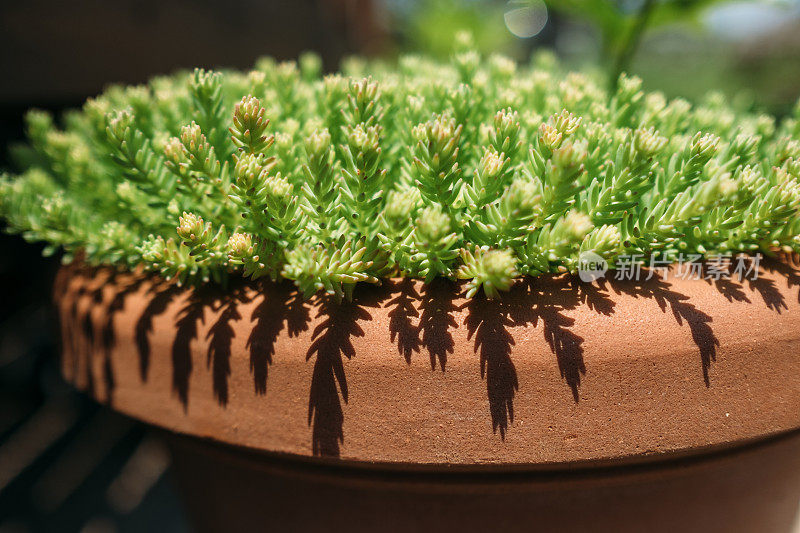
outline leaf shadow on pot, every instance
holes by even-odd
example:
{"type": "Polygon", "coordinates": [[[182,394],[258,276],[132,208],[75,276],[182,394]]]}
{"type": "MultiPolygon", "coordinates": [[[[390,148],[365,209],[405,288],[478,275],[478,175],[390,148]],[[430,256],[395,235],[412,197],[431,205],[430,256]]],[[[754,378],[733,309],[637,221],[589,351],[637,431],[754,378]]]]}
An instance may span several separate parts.
{"type": "Polygon", "coordinates": [[[73,381],[77,379],[80,371],[81,355],[83,351],[81,345],[81,336],[78,331],[79,317],[79,304],[81,299],[87,292],[86,283],[88,278],[72,275],[76,272],[72,266],[67,266],[57,274],[54,285],[54,298],[59,304],[57,316],[59,324],[62,360],[61,362],[62,370],[67,378],[73,381]]]}
{"type": "MultiPolygon", "coordinates": [[[[705,279],[706,283],[713,286],[719,292],[730,302],[736,302],[753,303],[744,291],[745,282],[751,291],[760,295],[765,306],[769,309],[779,314],[789,306],[774,279],[763,278],[762,273],[767,272],[783,278],[790,289],[796,286],[800,286],[800,276],[798,272],[800,261],[797,254],[790,255],[782,253],[778,255],[782,260],[768,257],[757,264],[751,261],[744,263],[748,271],[737,272],[735,263],[730,263],[726,270],[721,271],[727,275],[716,279],[705,279]]],[[[800,293],[798,293],[798,301],[800,304],[800,293]]]]}
{"type": "Polygon", "coordinates": [[[548,277],[544,279],[529,278],[519,281],[499,299],[490,300],[481,295],[470,300],[463,306],[467,311],[465,322],[468,332],[468,339],[474,338],[474,350],[479,356],[481,376],[486,382],[493,432],[499,432],[503,440],[509,425],[514,421],[514,397],[519,388],[518,376],[512,358],[513,346],[517,343],[510,328],[542,324],[544,338],[555,357],[560,374],[567,385],[575,402],[580,401],[579,390],[582,377],[586,372],[583,354],[583,338],[572,330],[575,320],[563,313],[584,303],[596,312],[607,315],[613,312],[613,303],[605,293],[592,286],[573,283],[572,279],[548,277]]]}
{"type": "Polygon", "coordinates": [[[93,381],[91,369],[92,346],[94,335],[92,328],[87,331],[85,327],[85,317],[81,315],[80,308],[81,301],[89,292],[89,277],[72,276],[76,271],[70,266],[61,271],[55,282],[54,294],[60,303],[60,308],[58,313],[61,332],[62,369],[65,375],[74,382],[80,382],[82,370],[82,362],[85,366],[82,374],[88,388],[93,381]]]}
{"type": "Polygon", "coordinates": [[[225,287],[214,285],[204,285],[191,289],[167,283],[152,286],[149,292],[153,293],[135,325],[135,339],[139,356],[141,380],[147,381],[151,350],[150,341],[155,321],[166,312],[176,300],[185,299],[175,318],[175,335],[171,346],[173,390],[186,411],[188,407],[190,379],[193,367],[191,344],[200,336],[200,328],[210,316],[211,321],[204,338],[207,344],[206,363],[212,374],[212,388],[216,401],[223,407],[227,405],[229,397],[228,383],[231,371],[232,342],[236,334],[233,324],[241,320],[240,306],[260,300],[249,319],[254,323],[246,344],[250,352],[250,369],[253,376],[255,393],[262,395],[266,393],[268,365],[272,363],[275,343],[285,322],[291,337],[308,328],[308,306],[289,283],[250,282],[238,277],[231,277],[225,287]]]}
{"type": "Polygon", "coordinates": [[[419,324],[419,328],[421,335],[421,344],[428,352],[430,359],[431,370],[435,370],[438,361],[441,372],[445,371],[448,354],[453,354],[455,346],[454,340],[450,330],[459,327],[453,313],[459,309],[455,304],[455,300],[460,291],[459,285],[446,279],[437,279],[423,288],[420,304],[421,314],[419,324]]]}
{"type": "Polygon", "coordinates": [[[172,371],[172,390],[177,396],[186,412],[188,408],[190,378],[193,368],[191,352],[191,342],[199,336],[199,325],[205,323],[205,308],[208,304],[205,294],[209,289],[199,289],[188,292],[188,299],[178,313],[175,322],[176,332],[171,349],[172,371]]]}
{"type": "Polygon", "coordinates": [[[57,279],[54,294],[62,303],[59,318],[62,333],[61,337],[64,370],[75,380],[82,371],[82,381],[90,395],[112,406],[115,384],[112,355],[116,342],[114,318],[124,309],[126,299],[145,283],[145,278],[106,268],[89,268],[89,276],[85,275],[87,266],[80,266],[80,277],[76,266],[72,265],[57,279]],[[94,370],[97,355],[101,356],[100,373],[102,384],[98,383],[94,370]],[[79,286],[74,289],[69,289],[69,284],[78,282],[79,286]],[[88,305],[80,305],[88,298],[88,305]],[[107,287],[113,287],[117,290],[109,291],[107,287]]]}
{"type": "Polygon", "coordinates": [[[421,325],[414,325],[412,319],[419,318],[420,313],[415,306],[415,302],[419,301],[420,296],[416,289],[414,280],[407,277],[398,282],[387,283],[391,293],[396,296],[386,303],[386,307],[393,308],[388,312],[390,341],[396,343],[398,352],[404,359],[407,364],[411,364],[412,354],[420,351],[421,344],[420,333],[421,325]]]}
{"type": "Polygon", "coordinates": [[[229,394],[228,383],[231,372],[230,362],[232,341],[235,336],[235,331],[230,322],[242,319],[239,309],[239,305],[248,303],[251,299],[247,290],[247,284],[242,278],[231,278],[225,287],[214,285],[205,285],[195,288],[189,292],[187,301],[178,313],[176,320],[176,334],[172,345],[173,379],[173,389],[186,410],[188,409],[189,387],[193,364],[191,346],[192,341],[198,338],[200,325],[205,325],[206,311],[212,316],[217,315],[206,332],[205,340],[207,344],[206,357],[206,366],[211,370],[213,394],[219,405],[224,407],[228,404],[229,394]]]}
{"type": "Polygon", "coordinates": [[[212,310],[219,313],[217,318],[207,331],[206,338],[208,344],[206,362],[207,367],[212,370],[212,388],[217,402],[223,407],[227,406],[229,395],[228,382],[231,372],[230,360],[232,339],[236,336],[231,322],[239,321],[242,317],[239,311],[239,305],[248,303],[250,299],[246,291],[246,287],[241,280],[237,279],[230,283],[227,290],[213,295],[213,299],[218,301],[219,306],[213,306],[212,310]]]}
{"type": "MultiPolygon", "coordinates": [[[[173,284],[152,286],[148,291],[154,293],[135,325],[135,339],[139,356],[140,378],[146,382],[148,375],[151,349],[150,340],[156,319],[168,310],[173,302],[180,298],[186,298],[175,318],[175,335],[170,350],[172,365],[172,389],[183,407],[184,411],[188,411],[190,377],[193,369],[191,342],[199,337],[199,326],[205,323],[206,310],[218,310],[226,298],[226,292],[221,288],[210,284],[191,289],[173,284]]],[[[215,397],[223,406],[227,401],[227,377],[229,373],[230,339],[229,328],[218,322],[211,326],[207,340],[210,340],[207,355],[207,364],[214,367],[213,385],[215,397]]]]}
{"type": "Polygon", "coordinates": [[[275,353],[275,343],[286,323],[287,333],[291,338],[308,329],[309,309],[300,292],[288,281],[277,283],[265,281],[257,283],[256,287],[260,301],[253,311],[250,319],[254,324],[247,341],[250,359],[250,370],[253,375],[255,394],[265,395],[267,391],[268,372],[275,353]]]}
{"type": "MultiPolygon", "coordinates": [[[[780,276],[785,281],[788,288],[800,287],[800,254],[795,253],[793,254],[780,254],[779,260],[768,258],[760,264],[762,269],[771,274],[780,276]]],[[[758,279],[749,281],[751,288],[760,292],[765,303],[770,308],[779,312],[781,308],[788,308],[781,294],[776,288],[774,283],[770,280],[760,278],[758,279]],[[762,290],[763,285],[769,286],[771,290],[765,294],[762,290]]],[[[798,291],[797,302],[800,303],[800,291],[798,291]]]]}
{"type": "Polygon", "coordinates": [[[103,354],[102,373],[105,383],[105,398],[111,403],[114,385],[114,375],[111,355],[116,344],[115,317],[124,310],[127,297],[139,291],[147,303],[135,321],[133,335],[138,357],[140,379],[144,383],[148,378],[152,348],[151,343],[155,325],[165,313],[174,314],[174,335],[170,348],[173,390],[184,409],[188,410],[190,380],[193,368],[192,344],[200,335],[201,328],[211,316],[212,321],[205,333],[207,367],[211,370],[213,394],[223,408],[229,401],[228,383],[231,372],[232,341],[235,337],[234,323],[242,319],[239,307],[258,298],[262,299],[250,319],[255,322],[248,339],[256,392],[266,393],[266,365],[270,364],[275,342],[285,322],[291,337],[308,328],[308,306],[289,283],[261,285],[236,277],[229,279],[225,287],[209,283],[195,288],[183,287],[148,276],[120,273],[108,268],[89,269],[83,264],[65,268],[54,288],[54,294],[60,303],[61,340],[65,371],[74,380],[81,379],[91,396],[100,397],[97,390],[94,358],[97,353],[103,354]],[[104,301],[108,286],[114,287],[108,302],[104,301]],[[96,316],[102,317],[102,322],[98,327],[96,316]]]}
{"type": "MultiPolygon", "coordinates": [[[[429,352],[431,370],[445,371],[448,357],[455,349],[453,333],[462,318],[477,357],[481,378],[485,381],[493,432],[504,438],[514,419],[514,400],[521,384],[513,360],[513,347],[520,341],[514,328],[543,325],[541,331],[575,403],[580,401],[580,387],[587,371],[584,356],[584,342],[569,311],[582,307],[610,317],[615,311],[613,292],[655,301],[662,313],[670,313],[681,327],[685,322],[699,351],[702,374],[706,387],[712,386],[709,370],[716,359],[720,342],[712,329],[712,318],[672,284],[654,275],[647,281],[617,280],[613,271],[595,284],[586,284],[566,275],[522,279],[498,300],[488,300],[481,295],[468,301],[463,297],[463,285],[442,279],[426,286],[414,280],[386,280],[383,287],[358,286],[353,301],[339,303],[323,295],[308,303],[291,284],[232,279],[226,288],[211,284],[190,290],[146,276],[126,274],[109,269],[89,269],[82,265],[65,268],[53,291],[58,301],[65,374],[92,394],[112,402],[115,383],[112,355],[117,344],[115,317],[123,311],[130,296],[137,293],[147,303],[135,322],[134,340],[139,356],[140,379],[147,381],[153,331],[160,315],[173,315],[175,332],[171,345],[172,387],[184,410],[188,410],[193,342],[204,332],[206,363],[212,374],[214,397],[222,407],[227,405],[235,324],[243,319],[240,306],[252,303],[251,328],[247,340],[255,394],[266,395],[268,371],[275,353],[275,344],[283,331],[293,338],[309,328],[309,309],[318,304],[319,323],[311,334],[312,342],[305,359],[314,359],[307,415],[312,432],[312,448],[316,455],[338,456],[343,437],[344,410],[349,397],[344,361],[356,355],[351,339],[365,335],[359,323],[373,319],[368,308],[388,307],[390,339],[408,365],[414,353],[429,352]],[[209,329],[200,328],[210,319],[209,329]]],[[[778,313],[789,307],[779,287],[782,277],[789,288],[800,286],[800,275],[788,261],[763,260],[761,269],[779,276],[740,280],[735,277],[706,281],[728,300],[751,304],[752,294],[758,293],[768,309],[778,313]]]]}
{"type": "MultiPolygon", "coordinates": [[[[618,280],[613,277],[609,278],[608,283],[614,292],[640,298],[652,299],[656,302],[662,312],[670,311],[678,324],[682,326],[684,322],[688,325],[694,343],[698,348],[700,357],[702,374],[706,387],[710,387],[709,369],[716,359],[717,349],[720,343],[711,326],[713,320],[711,316],[700,310],[693,303],[689,303],[690,297],[672,289],[672,285],[654,274],[648,281],[630,280],[618,280]]],[[[726,298],[739,294],[743,294],[740,289],[735,289],[735,282],[733,287],[726,283],[716,286],[726,298]]],[[[649,274],[644,270],[644,277],[649,274]]]]}
{"type": "Polygon", "coordinates": [[[370,287],[357,287],[352,303],[345,301],[339,302],[332,298],[325,296],[320,297],[317,318],[325,318],[315,328],[312,334],[313,341],[306,354],[306,360],[315,359],[309,395],[308,412],[308,423],[312,430],[312,451],[314,455],[338,457],[340,453],[340,446],[344,441],[344,415],[341,402],[349,403],[349,391],[344,366],[344,358],[350,359],[356,355],[352,341],[352,337],[362,337],[366,334],[359,324],[360,321],[368,321],[373,318],[366,308],[374,308],[379,306],[386,292],[370,287]]]}
{"type": "Polygon", "coordinates": [[[559,371],[569,388],[575,402],[579,401],[580,378],[586,371],[583,359],[583,338],[571,331],[575,320],[562,313],[583,304],[600,314],[612,314],[614,303],[606,293],[594,286],[576,283],[568,278],[547,277],[546,281],[528,278],[517,283],[498,300],[488,300],[481,295],[465,302],[463,285],[444,279],[437,279],[417,290],[418,284],[410,280],[393,281],[390,290],[393,297],[388,301],[390,338],[409,365],[413,352],[428,351],[432,371],[438,366],[445,372],[448,353],[453,354],[455,343],[451,331],[457,328],[456,313],[465,309],[468,340],[474,338],[474,349],[479,358],[480,375],[486,382],[493,431],[504,438],[509,424],[514,420],[514,397],[519,388],[517,373],[511,357],[516,340],[508,329],[543,322],[545,339],[556,357],[559,371]]]}
{"type": "MultiPolygon", "coordinates": [[[[712,364],[716,361],[717,349],[720,343],[711,326],[713,318],[688,301],[689,297],[674,290],[669,282],[654,275],[645,283],[630,280],[620,281],[610,277],[609,282],[615,292],[656,300],[662,312],[670,310],[680,326],[685,321],[689,326],[693,340],[699,351],[703,378],[707,388],[711,386],[709,371],[712,364]]],[[[715,279],[709,278],[703,280],[714,288],[730,302],[753,303],[744,290],[745,284],[750,291],[759,294],[767,308],[779,314],[788,307],[785,298],[777,286],[775,280],[762,277],[763,270],[778,275],[786,281],[788,287],[800,286],[800,277],[796,269],[797,262],[795,256],[793,269],[790,257],[784,257],[782,262],[769,258],[754,266],[755,274],[745,275],[736,273],[734,263],[728,264],[727,275],[715,279]]],[[[644,278],[649,277],[649,272],[644,270],[644,278]]],[[[674,268],[670,271],[675,274],[674,268]]]]}
{"type": "Polygon", "coordinates": [[[461,290],[458,284],[446,279],[435,279],[432,283],[421,286],[421,290],[417,290],[418,281],[407,278],[385,282],[388,290],[394,296],[384,306],[391,309],[388,314],[390,319],[389,324],[390,341],[397,345],[398,352],[404,359],[407,364],[411,364],[413,353],[420,353],[424,347],[429,355],[431,370],[435,370],[438,365],[442,372],[445,371],[448,355],[453,353],[455,344],[450,330],[458,327],[453,313],[459,309],[455,303],[461,290]]]}
{"type": "MultiPolygon", "coordinates": [[[[513,361],[513,348],[516,343],[513,328],[542,324],[543,336],[556,360],[560,375],[567,385],[575,402],[580,402],[580,385],[586,373],[583,339],[575,330],[575,320],[564,312],[583,306],[599,314],[610,316],[616,311],[611,292],[653,300],[662,312],[670,312],[679,326],[686,324],[699,353],[701,371],[705,385],[711,387],[709,370],[716,358],[719,341],[712,328],[712,317],[692,303],[689,297],[676,290],[671,284],[644,270],[642,277],[647,282],[615,279],[615,271],[609,272],[609,277],[594,284],[583,283],[570,276],[546,276],[521,280],[498,300],[488,300],[481,295],[458,306],[454,303],[464,298],[459,284],[442,281],[416,289],[414,284],[406,280],[395,282],[390,302],[390,337],[409,364],[411,355],[425,347],[431,355],[431,368],[436,368],[436,352],[444,357],[439,360],[444,371],[447,352],[452,354],[453,342],[449,329],[458,327],[454,319],[454,311],[465,310],[468,339],[474,339],[474,351],[479,357],[481,377],[485,379],[493,432],[499,432],[502,439],[514,419],[514,398],[519,389],[519,381],[513,361]]],[[[787,306],[773,280],[759,278],[746,280],[749,290],[760,294],[769,309],[778,312],[787,306]]],[[[709,283],[728,299],[750,303],[742,282],[732,279],[719,279],[709,283]]],[[[771,271],[780,270],[789,284],[800,284],[800,276],[784,263],[766,262],[766,268],[771,271]]]]}
{"type": "Polygon", "coordinates": [[[137,320],[135,326],[134,335],[139,361],[139,369],[141,382],[147,381],[150,367],[151,349],[150,337],[152,333],[155,319],[164,313],[175,298],[185,290],[177,285],[164,282],[150,287],[148,292],[153,294],[145,308],[137,320]]]}
{"type": "Polygon", "coordinates": [[[481,296],[470,300],[467,306],[469,313],[465,323],[468,329],[468,338],[474,337],[474,349],[479,355],[481,376],[486,382],[493,433],[498,431],[504,440],[508,424],[514,422],[514,409],[513,400],[519,385],[516,369],[511,359],[511,351],[515,341],[507,328],[518,324],[510,316],[509,302],[516,297],[510,294],[517,292],[516,287],[508,294],[509,298],[488,300],[481,296]]]}
{"type": "MultiPolygon", "coordinates": [[[[121,289],[115,292],[102,314],[103,320],[101,327],[100,341],[103,355],[103,374],[106,392],[106,401],[110,406],[113,402],[113,394],[115,385],[112,358],[113,349],[116,345],[115,326],[115,317],[124,309],[127,298],[138,291],[144,282],[144,278],[127,274],[112,273],[106,284],[120,285],[121,289]]],[[[97,290],[97,296],[102,300],[102,288],[97,290]]]]}

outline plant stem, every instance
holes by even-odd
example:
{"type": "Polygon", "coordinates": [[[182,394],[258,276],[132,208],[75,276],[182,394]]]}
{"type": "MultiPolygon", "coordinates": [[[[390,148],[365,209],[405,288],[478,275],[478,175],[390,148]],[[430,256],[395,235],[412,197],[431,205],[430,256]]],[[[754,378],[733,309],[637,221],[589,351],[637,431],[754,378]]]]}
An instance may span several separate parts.
{"type": "Polygon", "coordinates": [[[632,26],[615,59],[613,68],[611,72],[610,85],[612,90],[616,90],[619,77],[622,73],[628,69],[630,62],[638,47],[656,4],[656,0],[643,0],[632,26]]]}

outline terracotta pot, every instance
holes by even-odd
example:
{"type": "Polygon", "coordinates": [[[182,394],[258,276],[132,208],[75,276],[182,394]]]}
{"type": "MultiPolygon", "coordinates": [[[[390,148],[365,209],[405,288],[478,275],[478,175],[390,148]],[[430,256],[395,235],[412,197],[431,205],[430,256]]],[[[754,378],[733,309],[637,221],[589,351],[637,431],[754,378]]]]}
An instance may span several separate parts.
{"type": "Polygon", "coordinates": [[[305,303],[289,284],[232,282],[228,288],[182,289],[152,277],[71,266],[60,271],[54,292],[62,323],[64,376],[78,387],[123,413],[165,429],[174,447],[174,463],[199,529],[212,531],[274,528],[280,531],[484,531],[488,530],[697,531],[790,531],[800,500],[800,272],[786,261],[764,263],[758,280],[693,280],[676,278],[582,284],[566,276],[520,281],[501,301],[465,300],[460,286],[442,281],[427,287],[409,280],[393,280],[378,288],[358,288],[353,304],[317,298],[305,303]]]}

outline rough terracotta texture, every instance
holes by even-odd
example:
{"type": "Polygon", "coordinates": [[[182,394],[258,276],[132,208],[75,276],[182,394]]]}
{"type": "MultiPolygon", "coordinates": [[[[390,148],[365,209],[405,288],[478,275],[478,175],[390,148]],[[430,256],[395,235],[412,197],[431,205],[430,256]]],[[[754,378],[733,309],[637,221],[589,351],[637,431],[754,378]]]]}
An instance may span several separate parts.
{"type": "Polygon", "coordinates": [[[520,284],[500,301],[463,300],[459,286],[443,282],[427,288],[410,281],[394,281],[381,288],[358,290],[355,303],[338,305],[328,300],[302,301],[289,285],[233,283],[227,292],[213,287],[189,291],[145,277],[74,267],[62,268],[55,291],[63,332],[63,371],[68,380],[119,411],[174,431],[265,451],[407,465],[501,465],[511,468],[562,468],[613,461],[645,461],[729,446],[800,428],[800,273],[786,263],[768,263],[757,281],[652,280],[644,282],[605,281],[601,286],[574,283],[568,278],[536,279],[520,284]]]}

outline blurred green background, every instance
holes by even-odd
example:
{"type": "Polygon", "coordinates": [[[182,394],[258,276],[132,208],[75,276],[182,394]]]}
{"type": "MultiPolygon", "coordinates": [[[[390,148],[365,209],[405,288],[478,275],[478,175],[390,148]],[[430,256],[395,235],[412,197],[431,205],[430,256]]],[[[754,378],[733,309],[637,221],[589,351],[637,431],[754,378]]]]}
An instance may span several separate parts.
{"type": "Polygon", "coordinates": [[[800,0],[520,0],[502,1],[480,0],[382,0],[388,34],[386,53],[422,51],[441,56],[448,55],[458,32],[465,28],[473,34],[476,45],[484,52],[500,51],[523,61],[537,48],[550,48],[570,66],[598,65],[612,81],[621,70],[643,77],[646,89],[663,91],[669,97],[681,96],[696,101],[710,90],[718,90],[740,105],[783,115],[795,104],[800,93],[800,0]]]}

